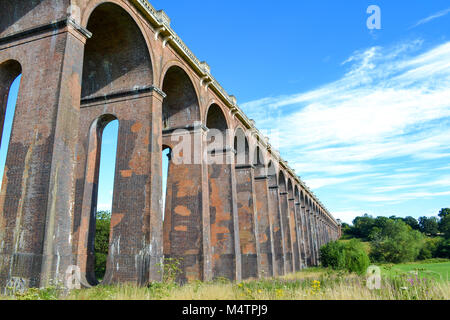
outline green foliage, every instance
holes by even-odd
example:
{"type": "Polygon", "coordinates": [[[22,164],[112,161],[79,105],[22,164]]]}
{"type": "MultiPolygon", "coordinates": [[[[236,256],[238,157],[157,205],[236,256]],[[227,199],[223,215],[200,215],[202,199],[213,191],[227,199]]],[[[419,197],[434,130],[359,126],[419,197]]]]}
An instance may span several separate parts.
{"type": "Polygon", "coordinates": [[[448,239],[443,239],[439,244],[436,251],[436,257],[441,258],[445,258],[450,259],[450,239],[446,238],[448,239]]]}
{"type": "Polygon", "coordinates": [[[62,296],[63,289],[61,285],[51,285],[44,288],[28,288],[25,290],[20,290],[16,291],[11,288],[7,288],[10,294],[17,300],[59,300],[62,296]]]}
{"type": "Polygon", "coordinates": [[[158,264],[159,267],[161,267],[161,271],[157,271],[162,274],[162,279],[163,283],[175,283],[175,282],[180,274],[181,276],[182,270],[180,267],[183,259],[181,258],[165,258],[163,263],[158,264]]]}
{"type": "Polygon", "coordinates": [[[435,236],[437,235],[439,231],[438,224],[439,220],[435,217],[420,217],[419,220],[420,231],[428,235],[435,236]]]}
{"type": "Polygon", "coordinates": [[[334,241],[327,244],[320,249],[320,256],[321,262],[324,267],[329,267],[335,270],[346,270],[350,272],[354,272],[362,275],[367,269],[370,263],[370,261],[362,243],[355,239],[353,239],[347,242],[334,241]]]}
{"type": "Polygon", "coordinates": [[[450,208],[442,208],[439,213],[438,215],[441,219],[442,218],[446,216],[450,216],[450,208]]]}
{"type": "Polygon", "coordinates": [[[434,237],[436,238],[429,238],[429,237],[424,239],[423,245],[419,253],[418,258],[420,260],[424,260],[431,259],[435,257],[436,257],[438,247],[442,241],[442,238],[434,237]]]}
{"type": "Polygon", "coordinates": [[[336,270],[340,270],[345,268],[345,258],[343,253],[344,251],[344,243],[340,241],[332,241],[325,245],[320,248],[320,260],[323,267],[330,267],[336,270]]]}
{"type": "Polygon", "coordinates": [[[409,261],[413,261],[418,257],[423,244],[423,236],[419,231],[413,230],[406,223],[401,220],[393,220],[389,219],[386,223],[385,227],[371,234],[371,248],[370,257],[372,261],[381,262],[388,262],[397,263],[409,261]]]}
{"type": "Polygon", "coordinates": [[[358,238],[364,239],[368,239],[373,227],[375,226],[375,219],[371,216],[367,214],[363,215],[365,216],[360,217],[356,217],[353,221],[353,235],[358,238]]]}
{"type": "Polygon", "coordinates": [[[111,218],[111,213],[107,211],[98,211],[96,217],[96,223],[95,246],[95,272],[97,279],[101,280],[104,276],[106,271],[106,265],[109,247],[110,226],[111,218]]]}
{"type": "Polygon", "coordinates": [[[442,216],[439,222],[439,231],[444,234],[444,238],[449,239],[450,239],[450,214],[447,214],[442,216]]]}
{"type": "Polygon", "coordinates": [[[403,221],[408,225],[414,230],[420,230],[420,226],[417,220],[414,218],[410,216],[403,218],[403,221]]]}

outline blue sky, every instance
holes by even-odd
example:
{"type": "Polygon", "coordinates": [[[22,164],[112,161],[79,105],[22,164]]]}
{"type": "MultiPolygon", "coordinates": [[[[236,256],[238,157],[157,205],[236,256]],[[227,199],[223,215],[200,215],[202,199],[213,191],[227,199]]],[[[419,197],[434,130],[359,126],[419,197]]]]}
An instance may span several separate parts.
{"type": "MultiPolygon", "coordinates": [[[[450,2],[446,1],[399,0],[395,1],[330,0],[314,1],[202,1],[169,1],[151,0],[156,9],[164,9],[172,20],[172,26],[199,59],[207,61],[215,77],[229,93],[237,96],[239,104],[249,117],[255,119],[257,127],[271,138],[272,143],[335,217],[347,222],[366,212],[375,216],[435,216],[441,207],[450,207],[450,2]],[[381,30],[369,30],[366,25],[368,5],[377,4],[381,10],[381,30]]],[[[111,173],[114,148],[107,147],[102,171],[109,179],[101,177],[99,208],[108,208],[112,190],[111,173]]],[[[114,135],[106,132],[104,137],[106,145],[114,146],[114,135]]],[[[5,153],[2,146],[0,161],[5,153]]]]}

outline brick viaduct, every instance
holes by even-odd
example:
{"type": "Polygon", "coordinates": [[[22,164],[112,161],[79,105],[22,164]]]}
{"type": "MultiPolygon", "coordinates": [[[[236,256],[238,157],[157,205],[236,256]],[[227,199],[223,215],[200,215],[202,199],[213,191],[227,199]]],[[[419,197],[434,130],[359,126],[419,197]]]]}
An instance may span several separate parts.
{"type": "MultiPolygon", "coordinates": [[[[223,277],[234,280],[281,275],[317,264],[319,246],[340,237],[339,224],[254,126],[237,105],[235,97],[228,95],[213,77],[207,64],[198,60],[170,27],[170,20],[163,11],[157,11],[145,0],[2,0],[0,18],[0,105],[2,130],[10,85],[18,75],[22,75],[0,197],[0,289],[19,281],[28,286],[45,286],[51,281],[63,281],[70,266],[79,266],[84,286],[96,285],[93,265],[98,176],[102,129],[113,120],[119,120],[118,142],[111,225],[110,246],[104,283],[132,282],[140,285],[160,280],[160,264],[164,257],[182,258],[182,281],[223,277]],[[162,151],[167,148],[175,149],[174,136],[179,128],[197,148],[185,165],[170,161],[164,219],[162,195],[162,151]],[[209,129],[216,129],[224,133],[224,148],[210,148],[209,129]],[[213,157],[231,161],[208,161],[213,157]]],[[[184,151],[171,157],[186,157],[184,151]]]]}

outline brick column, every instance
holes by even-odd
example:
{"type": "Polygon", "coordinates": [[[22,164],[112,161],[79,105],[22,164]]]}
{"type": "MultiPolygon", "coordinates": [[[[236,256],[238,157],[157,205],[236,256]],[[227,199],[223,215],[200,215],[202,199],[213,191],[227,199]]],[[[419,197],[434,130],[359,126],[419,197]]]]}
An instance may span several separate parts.
{"type": "Polygon", "coordinates": [[[305,252],[306,254],[305,241],[305,232],[304,227],[305,227],[302,209],[301,204],[300,202],[296,202],[295,205],[296,214],[297,228],[297,235],[299,247],[299,249],[300,269],[304,269],[306,266],[306,257],[305,252]]]}
{"type": "Polygon", "coordinates": [[[283,232],[281,225],[281,213],[280,206],[279,189],[278,185],[270,185],[269,188],[269,197],[270,213],[271,223],[273,227],[273,240],[274,252],[273,250],[274,258],[274,276],[285,275],[285,257],[284,253],[283,232]]]}
{"type": "Polygon", "coordinates": [[[207,128],[200,124],[182,128],[184,130],[170,129],[163,131],[163,144],[172,148],[172,158],[169,163],[169,171],[168,175],[164,225],[164,257],[179,259],[181,264],[182,273],[179,278],[182,282],[197,280],[210,280],[210,241],[209,204],[207,174],[203,171],[207,170],[207,165],[203,160],[202,154],[204,147],[207,128]]]}
{"type": "Polygon", "coordinates": [[[284,268],[285,274],[292,272],[292,252],[290,234],[289,219],[290,213],[289,215],[288,198],[288,192],[279,192],[280,197],[281,225],[283,231],[282,235],[283,239],[284,254],[285,258],[285,263],[284,268]]]}
{"type": "Polygon", "coordinates": [[[309,220],[307,215],[307,211],[305,206],[301,206],[302,219],[303,223],[304,241],[304,262],[306,266],[307,267],[311,265],[310,260],[311,253],[310,238],[310,229],[309,220]]]}
{"type": "Polygon", "coordinates": [[[242,279],[254,278],[258,278],[261,266],[260,255],[260,245],[258,240],[258,226],[256,209],[255,204],[256,200],[255,196],[254,167],[253,165],[235,165],[236,175],[237,204],[239,220],[239,232],[241,253],[242,275],[242,279]]]}
{"type": "Polygon", "coordinates": [[[13,58],[21,62],[23,74],[13,123],[0,200],[0,287],[20,285],[25,287],[46,286],[51,280],[64,281],[66,269],[74,263],[71,234],[74,208],[74,174],[81,92],[81,80],[84,46],[89,33],[67,19],[21,33],[13,34],[0,40],[0,63],[13,58]]]}
{"type": "Polygon", "coordinates": [[[261,264],[260,273],[260,277],[270,277],[274,275],[274,264],[273,245],[272,236],[273,230],[269,215],[269,210],[270,206],[269,193],[268,176],[263,172],[265,168],[263,166],[255,169],[255,189],[258,233],[258,239],[260,250],[260,258],[261,264]]]}
{"type": "Polygon", "coordinates": [[[299,255],[299,244],[297,236],[297,223],[295,207],[295,200],[294,198],[290,198],[289,200],[288,198],[289,204],[289,221],[291,240],[292,262],[292,268],[293,272],[301,270],[300,269],[300,263],[301,261],[299,255]]]}
{"type": "Polygon", "coordinates": [[[241,257],[239,235],[239,230],[235,170],[233,162],[235,154],[234,149],[228,148],[224,150],[209,150],[209,198],[210,212],[211,234],[212,262],[213,278],[224,277],[232,280],[241,281],[241,257]]]}

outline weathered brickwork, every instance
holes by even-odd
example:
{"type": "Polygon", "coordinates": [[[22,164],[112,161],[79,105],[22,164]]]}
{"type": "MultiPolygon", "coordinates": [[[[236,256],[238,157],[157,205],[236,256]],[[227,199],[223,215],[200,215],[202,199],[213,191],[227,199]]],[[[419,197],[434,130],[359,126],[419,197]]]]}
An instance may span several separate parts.
{"type": "Polygon", "coordinates": [[[110,245],[104,284],[131,282],[140,285],[161,280],[161,264],[165,258],[181,258],[181,282],[225,277],[234,280],[281,275],[319,264],[319,246],[340,237],[339,224],[254,126],[238,106],[234,97],[227,94],[211,74],[207,64],[198,60],[170,27],[170,20],[163,11],[157,11],[145,0],[3,0],[0,18],[0,128],[3,128],[9,90],[14,78],[22,74],[0,197],[0,289],[20,283],[25,286],[45,286],[51,281],[64,281],[71,266],[79,267],[81,284],[86,287],[98,284],[94,272],[94,245],[102,133],[107,124],[117,119],[119,123],[118,144],[112,210],[110,245]],[[162,194],[162,150],[171,149],[164,214],[162,194]],[[221,132],[224,145],[219,148],[210,144],[213,130],[221,132]],[[177,150],[177,142],[183,140],[190,149],[177,150]]]}

